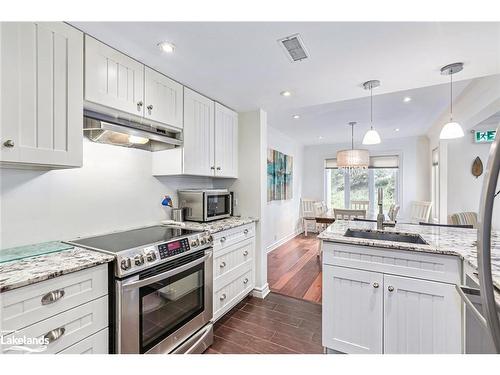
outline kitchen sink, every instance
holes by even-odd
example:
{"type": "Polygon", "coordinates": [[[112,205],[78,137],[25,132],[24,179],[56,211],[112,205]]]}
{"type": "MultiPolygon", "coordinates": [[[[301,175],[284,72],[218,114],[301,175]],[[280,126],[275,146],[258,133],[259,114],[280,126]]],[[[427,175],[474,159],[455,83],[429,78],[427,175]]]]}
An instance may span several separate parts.
{"type": "Polygon", "coordinates": [[[414,244],[418,244],[429,245],[420,235],[416,234],[407,233],[385,232],[381,231],[365,230],[347,229],[343,237],[360,238],[365,239],[378,240],[398,242],[402,242],[414,244]]]}

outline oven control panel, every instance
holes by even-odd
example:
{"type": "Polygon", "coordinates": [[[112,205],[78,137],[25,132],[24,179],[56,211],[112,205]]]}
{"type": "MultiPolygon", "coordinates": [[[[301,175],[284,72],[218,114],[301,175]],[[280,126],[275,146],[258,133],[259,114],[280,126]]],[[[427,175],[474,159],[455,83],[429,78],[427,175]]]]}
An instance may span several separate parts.
{"type": "Polygon", "coordinates": [[[160,255],[160,259],[164,259],[169,257],[183,253],[190,250],[189,242],[187,238],[184,238],[177,241],[170,242],[163,244],[158,245],[159,255],[160,255]]]}

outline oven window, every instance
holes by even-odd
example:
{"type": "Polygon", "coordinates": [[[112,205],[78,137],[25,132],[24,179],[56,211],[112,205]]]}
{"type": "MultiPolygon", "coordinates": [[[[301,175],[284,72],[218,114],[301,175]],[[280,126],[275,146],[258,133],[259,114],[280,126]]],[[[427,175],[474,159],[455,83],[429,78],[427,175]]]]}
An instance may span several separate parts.
{"type": "Polygon", "coordinates": [[[141,353],[146,352],[196,316],[204,310],[204,268],[203,263],[188,270],[171,277],[149,285],[140,288],[140,317],[141,353]]]}
{"type": "Polygon", "coordinates": [[[220,195],[209,195],[206,197],[207,201],[207,217],[213,217],[221,215],[230,214],[230,194],[222,194],[220,195]]]}

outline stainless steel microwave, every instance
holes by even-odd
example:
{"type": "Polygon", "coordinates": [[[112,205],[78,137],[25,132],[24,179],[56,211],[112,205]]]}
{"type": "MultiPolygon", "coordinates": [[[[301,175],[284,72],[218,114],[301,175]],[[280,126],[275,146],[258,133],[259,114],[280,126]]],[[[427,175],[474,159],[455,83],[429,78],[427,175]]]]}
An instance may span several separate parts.
{"type": "Polygon", "coordinates": [[[230,192],[224,189],[212,189],[210,190],[182,190],[178,191],[179,206],[184,209],[184,219],[189,221],[206,222],[229,217],[232,212],[232,197],[230,192]]]}

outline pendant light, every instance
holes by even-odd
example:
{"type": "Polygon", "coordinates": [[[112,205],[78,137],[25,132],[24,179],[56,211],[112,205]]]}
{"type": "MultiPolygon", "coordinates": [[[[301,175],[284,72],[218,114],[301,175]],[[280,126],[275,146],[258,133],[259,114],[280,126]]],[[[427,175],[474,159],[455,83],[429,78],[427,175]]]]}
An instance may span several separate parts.
{"type": "Polygon", "coordinates": [[[362,149],[354,149],[354,127],[357,122],[349,122],[349,126],[351,126],[351,149],[337,151],[336,157],[337,167],[342,171],[346,173],[352,173],[360,170],[364,170],[368,168],[369,164],[369,154],[368,150],[362,149]]]}
{"type": "Polygon", "coordinates": [[[440,133],[440,139],[448,140],[449,139],[454,139],[464,137],[464,132],[460,124],[453,121],[453,80],[452,78],[453,74],[457,73],[463,70],[463,63],[454,63],[445,66],[441,68],[441,75],[450,75],[450,121],[443,126],[440,133]]]}
{"type": "Polygon", "coordinates": [[[362,144],[366,145],[370,145],[377,144],[381,143],[381,139],[377,131],[373,127],[373,88],[380,86],[380,80],[371,80],[364,83],[363,86],[365,90],[370,90],[370,123],[371,127],[369,131],[365,135],[363,139],[362,144]]]}

